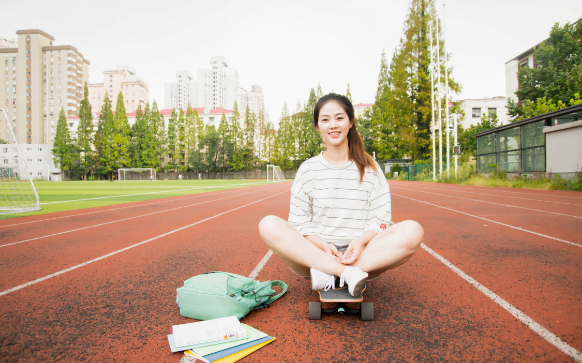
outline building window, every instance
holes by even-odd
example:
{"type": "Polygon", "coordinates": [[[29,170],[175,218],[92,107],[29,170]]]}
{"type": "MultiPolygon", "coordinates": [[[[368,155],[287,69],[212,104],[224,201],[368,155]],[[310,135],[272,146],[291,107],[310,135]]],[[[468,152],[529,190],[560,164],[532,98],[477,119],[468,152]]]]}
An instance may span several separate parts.
{"type": "Polygon", "coordinates": [[[488,108],[488,113],[489,115],[496,114],[497,112],[497,108],[488,108]]]}
{"type": "Polygon", "coordinates": [[[481,108],[472,108],[472,117],[475,118],[480,118],[481,116],[481,108]]]}

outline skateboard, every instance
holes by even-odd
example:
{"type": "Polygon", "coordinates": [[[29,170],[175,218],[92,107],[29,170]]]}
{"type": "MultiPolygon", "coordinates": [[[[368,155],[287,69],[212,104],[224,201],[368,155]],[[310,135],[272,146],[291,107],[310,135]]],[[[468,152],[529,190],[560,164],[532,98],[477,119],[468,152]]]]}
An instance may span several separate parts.
{"type": "Polygon", "coordinates": [[[373,302],[363,302],[363,294],[365,288],[359,296],[353,297],[349,292],[347,287],[325,291],[323,290],[318,290],[320,302],[309,302],[309,320],[322,320],[322,314],[358,314],[361,316],[361,320],[366,321],[374,320],[373,302]],[[337,303],[334,307],[327,309],[322,309],[322,303],[337,303]],[[348,303],[360,303],[360,308],[351,308],[346,305],[348,303]]]}

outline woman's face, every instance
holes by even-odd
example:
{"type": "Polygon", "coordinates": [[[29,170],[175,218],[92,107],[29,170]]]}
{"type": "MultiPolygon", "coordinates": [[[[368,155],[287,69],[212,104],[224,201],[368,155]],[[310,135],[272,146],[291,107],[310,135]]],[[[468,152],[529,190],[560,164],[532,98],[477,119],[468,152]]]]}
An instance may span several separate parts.
{"type": "Polygon", "coordinates": [[[318,129],[328,146],[338,146],[347,141],[348,133],[353,124],[349,119],[344,109],[335,101],[330,101],[323,105],[319,114],[317,130],[318,129]]]}

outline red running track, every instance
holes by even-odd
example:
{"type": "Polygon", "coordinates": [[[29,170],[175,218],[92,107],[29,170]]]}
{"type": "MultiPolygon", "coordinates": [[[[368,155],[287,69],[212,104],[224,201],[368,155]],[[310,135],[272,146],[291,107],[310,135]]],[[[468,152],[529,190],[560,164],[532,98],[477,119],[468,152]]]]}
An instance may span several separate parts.
{"type": "MultiPolygon", "coordinates": [[[[261,280],[283,279],[289,286],[289,292],[269,308],[253,312],[242,321],[278,338],[275,342],[245,358],[247,362],[278,361],[374,362],[381,361],[572,361],[582,349],[581,284],[580,262],[582,255],[581,221],[582,197],[577,193],[452,186],[428,183],[391,182],[394,221],[415,219],[425,227],[425,245],[565,342],[570,355],[549,342],[422,248],[410,262],[370,282],[365,299],[374,303],[376,320],[362,323],[356,316],[326,316],[320,321],[307,320],[308,301],[318,301],[308,282],[293,273],[274,255],[256,276],[261,280]],[[542,211],[573,215],[569,218],[542,211]]],[[[154,204],[150,202],[132,203],[137,207],[119,209],[128,205],[5,220],[0,223],[0,362],[43,361],[100,361],[179,362],[183,355],[170,353],[166,337],[173,325],[192,321],[180,316],[175,303],[175,290],[187,278],[207,271],[222,270],[249,276],[268,251],[258,234],[257,225],[266,214],[288,217],[290,183],[247,188],[163,199],[154,204]],[[16,225],[24,222],[59,217],[59,219],[16,225]],[[83,215],[76,214],[109,209],[113,210],[83,215]],[[39,281],[60,271],[67,272],[39,281]]]]}

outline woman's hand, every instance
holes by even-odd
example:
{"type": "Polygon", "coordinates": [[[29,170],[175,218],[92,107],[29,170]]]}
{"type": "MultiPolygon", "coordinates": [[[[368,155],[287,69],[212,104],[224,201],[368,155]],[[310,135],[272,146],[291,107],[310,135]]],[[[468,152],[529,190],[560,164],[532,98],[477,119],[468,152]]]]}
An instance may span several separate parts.
{"type": "Polygon", "coordinates": [[[342,256],[341,252],[339,252],[335,245],[329,243],[325,243],[325,244],[323,247],[323,251],[328,254],[330,254],[338,261],[340,261],[340,259],[342,256]]]}
{"type": "Polygon", "coordinates": [[[359,258],[365,244],[357,240],[352,240],[345,251],[341,257],[337,260],[341,263],[345,265],[349,265],[355,262],[359,258]]]}

